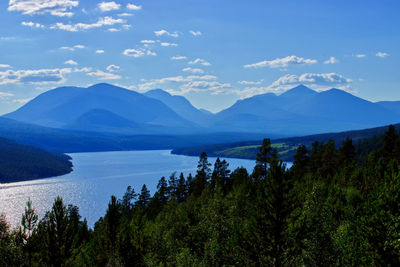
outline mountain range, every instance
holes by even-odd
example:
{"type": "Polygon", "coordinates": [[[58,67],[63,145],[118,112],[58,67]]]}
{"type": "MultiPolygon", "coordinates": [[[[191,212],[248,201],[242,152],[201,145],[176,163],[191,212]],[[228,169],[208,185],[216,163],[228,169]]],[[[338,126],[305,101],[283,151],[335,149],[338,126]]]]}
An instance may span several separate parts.
{"type": "MultiPolygon", "coordinates": [[[[393,108],[389,109],[384,105],[365,100],[339,89],[332,89],[325,91],[319,93],[307,87],[300,85],[278,96],[272,93],[258,95],[245,99],[237,101],[234,105],[216,114],[217,121],[222,122],[223,129],[229,127],[233,130],[244,131],[251,128],[273,133],[285,133],[288,135],[300,135],[349,130],[368,128],[399,122],[400,117],[400,113],[393,108]]],[[[399,108],[400,103],[397,103],[399,108]]]]}
{"type": "Polygon", "coordinates": [[[35,98],[14,112],[5,115],[5,117],[24,122],[36,124],[41,126],[88,132],[106,132],[123,134],[188,133],[199,127],[193,122],[187,120],[180,116],[165,104],[157,99],[148,97],[137,92],[108,84],[103,83],[91,86],[87,88],[73,87],[62,87],[51,90],[44,93],[35,98]]]}
{"type": "Polygon", "coordinates": [[[3,117],[23,122],[48,127],[79,132],[103,133],[121,135],[128,135],[149,134],[154,135],[165,134],[176,135],[222,133],[226,132],[235,133],[262,133],[266,135],[283,136],[290,136],[342,131],[375,127],[400,122],[400,102],[379,102],[375,103],[365,100],[339,89],[332,89],[321,92],[317,92],[303,85],[298,86],[280,95],[269,93],[258,95],[238,101],[230,107],[215,114],[195,107],[183,96],[172,95],[165,91],[160,89],[151,90],[143,94],[105,83],[100,83],[87,88],[75,87],[60,87],[46,92],[38,96],[14,112],[5,115],[3,117]]]}

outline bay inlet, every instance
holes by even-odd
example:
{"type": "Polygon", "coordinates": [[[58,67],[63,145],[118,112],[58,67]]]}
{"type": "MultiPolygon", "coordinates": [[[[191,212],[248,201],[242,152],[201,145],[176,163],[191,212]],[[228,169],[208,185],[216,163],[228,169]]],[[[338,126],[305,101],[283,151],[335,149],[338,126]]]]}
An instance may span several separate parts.
{"type": "MultiPolygon", "coordinates": [[[[73,165],[73,172],[62,176],[14,183],[0,184],[0,213],[4,213],[12,226],[18,226],[28,199],[30,199],[40,218],[44,217],[45,212],[50,210],[55,198],[59,195],[63,198],[65,204],[72,204],[78,206],[81,217],[86,218],[90,227],[102,216],[103,217],[112,194],[121,199],[128,185],[133,187],[135,192],[139,193],[144,183],[153,194],[155,192],[158,180],[164,175],[167,179],[174,171],[179,175],[182,171],[186,178],[189,173],[195,175],[197,167],[198,157],[193,157],[171,154],[169,150],[150,150],[146,151],[126,151],[83,153],[71,153],[73,165]]],[[[245,167],[250,174],[255,164],[255,160],[249,160],[229,158],[225,160],[230,164],[228,168],[232,171],[238,167],[245,167]]],[[[214,164],[216,158],[209,158],[209,162],[214,164]]]]}

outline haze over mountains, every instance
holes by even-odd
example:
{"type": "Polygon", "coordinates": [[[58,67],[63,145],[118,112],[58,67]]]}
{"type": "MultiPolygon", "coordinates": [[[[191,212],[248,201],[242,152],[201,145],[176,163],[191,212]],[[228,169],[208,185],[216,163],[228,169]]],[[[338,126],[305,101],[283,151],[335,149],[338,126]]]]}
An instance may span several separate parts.
{"type": "Polygon", "coordinates": [[[279,135],[283,136],[312,134],[335,131],[340,131],[367,128],[385,125],[400,122],[400,102],[382,102],[374,103],[360,98],[341,90],[333,89],[319,93],[304,86],[300,85],[278,96],[272,93],[258,95],[238,101],[230,107],[216,114],[195,108],[187,99],[181,96],[174,96],[160,89],[151,90],[143,94],[108,84],[102,83],[87,88],[73,87],[61,87],[43,93],[14,112],[4,115],[7,118],[48,127],[85,132],[108,133],[127,135],[148,134],[201,134],[217,132],[262,133],[268,135],[279,135]]]}
{"type": "Polygon", "coordinates": [[[357,97],[342,90],[334,89],[324,91],[319,93],[304,86],[300,85],[278,96],[272,93],[268,93],[237,101],[234,105],[227,109],[220,112],[216,115],[217,121],[224,122],[223,126],[239,131],[251,128],[259,130],[268,128],[270,133],[285,133],[288,135],[299,135],[367,128],[385,125],[398,122],[400,117],[400,113],[396,111],[394,107],[390,109],[378,103],[374,103],[357,97]]]}
{"type": "Polygon", "coordinates": [[[159,100],[147,97],[139,93],[108,84],[102,83],[87,88],[73,87],[61,87],[45,92],[26,104],[16,111],[5,115],[5,117],[14,119],[19,121],[26,122],[48,127],[67,129],[71,130],[99,132],[109,132],[121,134],[176,133],[188,133],[193,131],[197,127],[195,123],[186,120],[181,117],[159,100]]]}

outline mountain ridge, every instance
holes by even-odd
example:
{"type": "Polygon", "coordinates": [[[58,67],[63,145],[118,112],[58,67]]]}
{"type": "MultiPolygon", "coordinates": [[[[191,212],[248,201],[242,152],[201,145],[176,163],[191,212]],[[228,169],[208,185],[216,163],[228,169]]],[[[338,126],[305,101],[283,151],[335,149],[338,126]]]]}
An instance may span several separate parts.
{"type": "Polygon", "coordinates": [[[317,92],[303,85],[297,86],[279,95],[272,93],[261,94],[236,101],[233,105],[215,114],[196,108],[183,96],[173,95],[161,89],[155,89],[142,93],[105,83],[99,83],[86,88],[80,87],[60,87],[41,94],[17,110],[7,114],[4,117],[48,127],[81,131],[92,131],[100,133],[131,134],[192,134],[222,132],[264,133],[278,135],[302,135],[376,127],[399,122],[400,114],[400,104],[394,103],[374,103],[351,94],[342,90],[334,88],[325,91],[317,92]],[[111,124],[111,120],[120,121],[120,125],[111,124]]]}
{"type": "MultiPolygon", "coordinates": [[[[109,111],[138,125],[145,126],[140,129],[132,128],[132,133],[153,133],[151,129],[158,126],[167,132],[176,133],[181,133],[190,132],[192,128],[197,128],[196,124],[186,120],[180,116],[159,100],[151,98],[139,93],[119,87],[104,83],[100,83],[86,88],[76,87],[60,87],[40,95],[17,110],[3,116],[25,122],[34,123],[42,126],[60,128],[64,128],[74,123],[82,115],[93,110],[101,109],[109,111]],[[50,105],[47,105],[51,98],[55,101],[50,105]]],[[[118,129],[113,129],[112,132],[118,132],[118,129]]],[[[101,131],[105,130],[100,128],[96,131],[101,131]]]]}

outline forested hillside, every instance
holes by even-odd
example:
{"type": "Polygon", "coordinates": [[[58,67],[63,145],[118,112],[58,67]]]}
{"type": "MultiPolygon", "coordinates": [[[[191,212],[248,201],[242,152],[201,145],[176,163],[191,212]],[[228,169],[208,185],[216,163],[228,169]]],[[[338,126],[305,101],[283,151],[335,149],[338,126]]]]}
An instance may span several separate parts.
{"type": "MultiPolygon", "coordinates": [[[[325,143],[332,139],[338,147],[347,137],[352,139],[358,153],[365,154],[379,147],[383,141],[383,134],[387,131],[387,126],[383,127],[380,127],[358,130],[320,134],[304,136],[273,139],[271,140],[272,146],[277,149],[279,158],[285,161],[293,161],[293,158],[299,145],[304,145],[309,149],[311,149],[314,142],[316,141],[325,143]]],[[[217,157],[237,158],[250,159],[255,159],[259,148],[261,146],[262,140],[256,140],[254,141],[246,141],[218,144],[212,144],[197,146],[176,148],[171,152],[174,154],[179,154],[191,156],[199,156],[202,152],[206,152],[208,156],[217,157]]],[[[400,129],[400,124],[393,125],[397,130],[400,129]]]]}
{"type": "Polygon", "coordinates": [[[367,157],[358,157],[351,139],[346,139],[338,148],[332,140],[326,143],[314,142],[310,150],[300,145],[295,155],[293,168],[289,169],[278,159],[277,151],[271,147],[269,139],[264,140],[259,150],[254,170],[250,175],[243,167],[230,171],[227,161],[217,160],[212,169],[204,152],[199,159],[197,173],[187,176],[172,174],[169,178],[161,177],[157,191],[152,197],[144,184],[139,195],[129,186],[121,200],[112,195],[105,217],[99,219],[92,231],[80,218],[78,208],[72,205],[66,206],[60,198],[56,199],[52,208],[40,222],[29,202],[23,217],[21,228],[15,231],[11,230],[0,216],[0,266],[9,266],[147,266],[398,266],[400,262],[400,137],[392,125],[383,137],[381,146],[369,153],[367,157]]]}
{"type": "Polygon", "coordinates": [[[106,134],[98,134],[86,132],[81,132],[51,128],[21,122],[6,118],[0,117],[0,136],[14,140],[18,142],[47,150],[47,151],[64,153],[85,152],[112,151],[141,150],[164,149],[169,149],[191,145],[201,145],[213,143],[234,142],[249,139],[261,139],[266,134],[237,133],[217,133],[193,135],[133,135],[133,136],[106,134]]]}
{"type": "Polygon", "coordinates": [[[72,171],[72,164],[70,161],[71,158],[67,155],[51,153],[35,147],[20,144],[8,139],[0,137],[0,183],[5,183],[40,178],[62,175],[72,171]]]}

